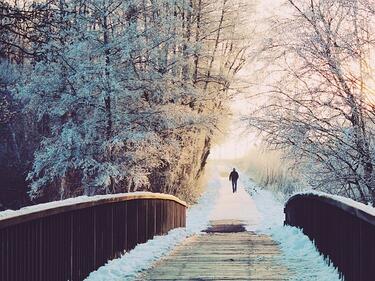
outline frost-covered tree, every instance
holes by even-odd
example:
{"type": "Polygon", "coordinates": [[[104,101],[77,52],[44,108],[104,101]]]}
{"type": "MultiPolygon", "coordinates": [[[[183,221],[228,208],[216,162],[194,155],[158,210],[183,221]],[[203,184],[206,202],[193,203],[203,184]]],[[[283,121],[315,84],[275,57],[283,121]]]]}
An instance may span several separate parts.
{"type": "Polygon", "coordinates": [[[63,198],[77,194],[88,194],[124,192],[139,190],[148,190],[178,194],[189,201],[194,197],[193,185],[203,168],[209,152],[210,140],[225,108],[230,81],[243,64],[245,44],[236,48],[234,44],[237,23],[234,16],[240,6],[226,0],[219,4],[212,1],[159,0],[151,1],[90,0],[85,2],[72,0],[50,1],[43,6],[46,12],[39,22],[45,23],[37,30],[43,40],[30,44],[37,49],[38,56],[26,69],[22,80],[15,91],[25,107],[23,112],[35,116],[38,124],[43,124],[43,138],[34,156],[33,167],[28,176],[31,186],[30,195],[37,199],[63,198]]]}
{"type": "Polygon", "coordinates": [[[270,144],[284,149],[288,156],[295,160],[306,180],[312,187],[354,198],[363,202],[375,202],[374,147],[373,141],[374,133],[372,91],[372,70],[370,66],[373,59],[374,42],[372,37],[374,25],[373,17],[360,0],[341,1],[335,0],[323,1],[287,0],[286,5],[287,9],[284,17],[274,20],[272,38],[265,39],[263,60],[272,63],[267,81],[264,86],[267,100],[261,108],[249,120],[252,125],[260,129],[265,135],[266,141],[270,144]]]}

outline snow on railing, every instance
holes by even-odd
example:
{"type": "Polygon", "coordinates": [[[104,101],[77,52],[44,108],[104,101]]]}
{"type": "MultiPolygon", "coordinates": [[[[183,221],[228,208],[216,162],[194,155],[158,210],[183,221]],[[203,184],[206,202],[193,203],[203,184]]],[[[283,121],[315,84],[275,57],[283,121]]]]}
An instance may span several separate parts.
{"type": "Polygon", "coordinates": [[[0,227],[5,222],[11,221],[13,218],[28,217],[32,220],[33,215],[38,215],[42,213],[49,215],[55,214],[61,211],[64,212],[71,209],[72,210],[83,208],[90,206],[105,204],[116,202],[139,199],[156,199],[171,200],[187,207],[187,203],[172,195],[160,193],[142,192],[133,192],[131,193],[123,193],[102,195],[86,196],[81,196],[55,201],[24,207],[18,210],[6,210],[0,212],[0,227]]]}
{"type": "Polygon", "coordinates": [[[349,198],[345,197],[312,190],[313,191],[300,192],[293,194],[286,203],[287,206],[289,202],[297,198],[302,197],[316,197],[316,198],[326,202],[326,203],[331,204],[339,208],[356,216],[365,220],[370,223],[375,225],[375,208],[369,205],[367,205],[349,198]]]}

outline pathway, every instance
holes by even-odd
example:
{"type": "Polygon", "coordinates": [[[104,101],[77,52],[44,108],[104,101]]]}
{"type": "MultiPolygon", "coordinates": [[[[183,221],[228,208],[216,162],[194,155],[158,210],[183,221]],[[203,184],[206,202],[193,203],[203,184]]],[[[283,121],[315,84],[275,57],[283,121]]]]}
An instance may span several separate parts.
{"type": "Polygon", "coordinates": [[[277,244],[268,236],[257,233],[253,231],[259,220],[259,214],[252,199],[241,186],[237,194],[232,194],[228,183],[222,177],[222,184],[228,185],[228,188],[220,188],[219,195],[212,212],[210,226],[203,232],[187,239],[173,250],[171,254],[155,263],[154,266],[139,276],[137,280],[259,280],[288,280],[289,271],[281,264],[281,253],[277,244]]]}

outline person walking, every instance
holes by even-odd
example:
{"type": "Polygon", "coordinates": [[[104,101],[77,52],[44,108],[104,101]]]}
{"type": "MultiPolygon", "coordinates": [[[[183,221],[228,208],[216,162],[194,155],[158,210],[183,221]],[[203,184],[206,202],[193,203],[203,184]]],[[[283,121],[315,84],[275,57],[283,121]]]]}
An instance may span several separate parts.
{"type": "Polygon", "coordinates": [[[239,175],[234,167],[233,169],[229,176],[229,180],[232,181],[232,187],[233,193],[237,192],[237,181],[239,177],[239,175]]]}

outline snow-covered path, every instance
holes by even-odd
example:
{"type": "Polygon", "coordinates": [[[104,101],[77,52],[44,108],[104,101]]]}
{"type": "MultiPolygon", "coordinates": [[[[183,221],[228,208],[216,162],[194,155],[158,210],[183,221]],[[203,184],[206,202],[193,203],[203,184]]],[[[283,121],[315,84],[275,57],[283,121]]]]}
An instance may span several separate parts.
{"type": "MultiPolygon", "coordinates": [[[[242,180],[239,180],[238,188],[236,193],[232,193],[231,183],[229,181],[227,177],[222,176],[217,180],[218,186],[218,195],[215,203],[209,217],[209,220],[239,220],[244,222],[247,226],[247,230],[255,230],[260,222],[260,214],[257,209],[254,201],[245,190],[244,185],[242,180]]],[[[226,170],[225,168],[220,174],[224,174],[226,170]]]]}
{"type": "Polygon", "coordinates": [[[232,167],[213,163],[209,172],[209,179],[206,190],[197,204],[190,207],[187,213],[187,225],[185,229],[177,229],[170,231],[168,235],[156,237],[144,244],[139,245],[131,251],[124,254],[121,258],[110,261],[89,276],[87,280],[101,281],[106,280],[134,280],[138,274],[150,268],[161,258],[169,255],[174,248],[182,243],[189,237],[199,234],[208,226],[210,221],[219,220],[239,220],[245,222],[247,230],[270,236],[279,245],[281,252],[280,261],[291,273],[289,280],[302,281],[332,281],[339,280],[337,271],[328,265],[316,250],[313,244],[301,231],[294,228],[283,226],[283,204],[275,199],[272,193],[257,188],[250,178],[240,173],[240,178],[237,193],[233,194],[227,177],[232,167]]]}

